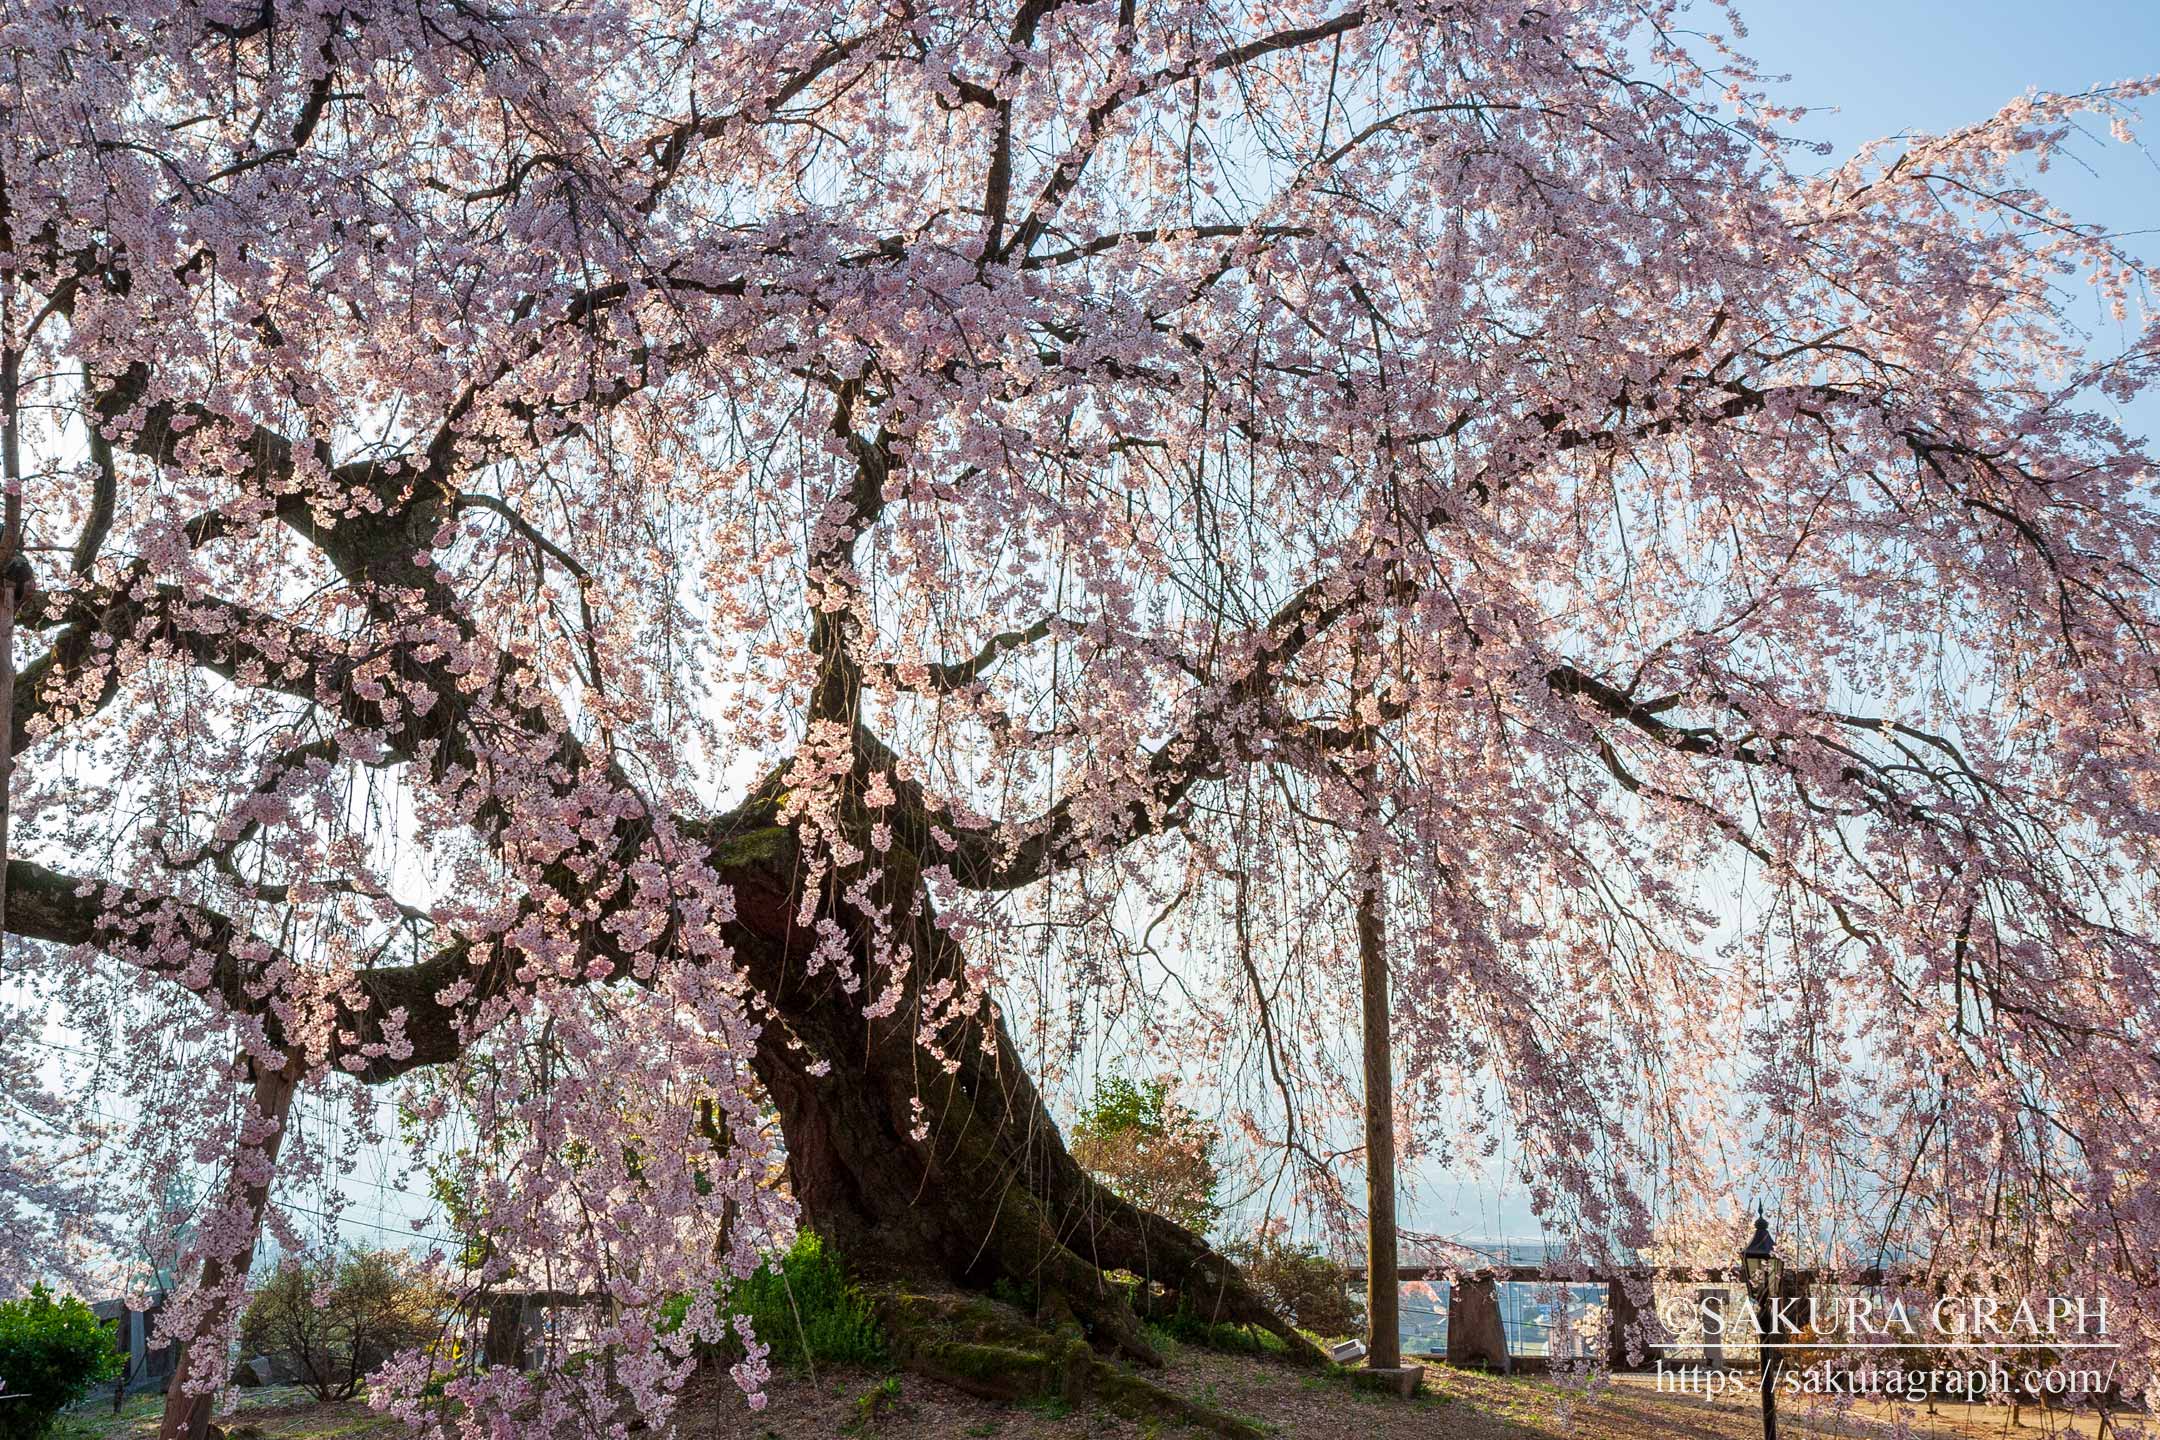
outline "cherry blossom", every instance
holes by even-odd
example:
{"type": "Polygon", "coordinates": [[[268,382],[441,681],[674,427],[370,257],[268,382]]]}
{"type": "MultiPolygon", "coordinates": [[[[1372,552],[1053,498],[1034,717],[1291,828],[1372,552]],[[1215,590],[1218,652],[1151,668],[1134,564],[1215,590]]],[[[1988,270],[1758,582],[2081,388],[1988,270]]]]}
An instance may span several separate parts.
{"type": "MultiPolygon", "coordinates": [[[[663,1422],[731,1280],[807,1221],[885,1288],[1025,1280],[1127,1360],[1160,1360],[1103,1270],[1127,1267],[1309,1348],[1203,1239],[1109,1196],[1066,1155],[1047,1102],[1105,1050],[1141,1053],[1219,1106],[1257,1181],[1341,1220],[1356,895],[1377,876],[1394,976],[1402,1150],[1503,1165],[1588,1257],[1640,1253],[1667,1223],[1768,1193],[1834,1258],[1899,1248],[1943,1277],[2155,1307],[2160,767],[2151,459],[2109,413],[2152,383],[2156,341],[2137,257],[2047,201],[2044,169],[2093,131],[2129,135],[2150,80],[2021,99],[1959,131],[1886,142],[1824,170],[1740,55],[1717,6],[1265,0],[432,5],[27,0],[9,13],[0,192],[8,430],[35,583],[19,613],[7,959],[90,1049],[55,1103],[87,1139],[93,1092],[126,1100],[111,1150],[140,1194],[208,1177],[194,1227],[158,1206],[135,1239],[186,1276],[162,1323],[174,1339],[227,1332],[258,1243],[323,1244],[361,1149],[393,1145],[458,1197],[466,1253],[438,1257],[476,1313],[511,1286],[591,1294],[611,1365],[536,1375],[403,1356],[375,1393],[412,1424],[481,1433],[663,1422]]],[[[197,1360],[166,1424],[200,1435],[220,1366],[197,1360]]],[[[2136,1334],[2121,1373],[2148,1386],[2160,1337],[2136,1334]]],[[[737,1382],[759,1400],[765,1349],[743,1335],[737,1382]]]]}

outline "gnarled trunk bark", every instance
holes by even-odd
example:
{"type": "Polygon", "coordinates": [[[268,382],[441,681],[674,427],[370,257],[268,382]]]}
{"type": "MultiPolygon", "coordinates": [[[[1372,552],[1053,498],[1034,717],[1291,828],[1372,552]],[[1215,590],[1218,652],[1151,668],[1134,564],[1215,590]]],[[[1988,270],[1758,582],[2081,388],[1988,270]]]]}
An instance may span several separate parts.
{"type": "MultiPolygon", "coordinates": [[[[815,916],[843,927],[862,983],[851,992],[830,969],[809,970],[814,931],[798,925],[800,859],[791,829],[777,826],[723,843],[737,897],[738,945],[772,1010],[753,1063],[779,1111],[792,1185],[807,1222],[832,1242],[870,1289],[892,1301],[887,1320],[905,1327],[925,1312],[908,1297],[987,1291],[1001,1279],[1038,1300],[1034,1319],[1044,1330],[1151,1366],[1161,1362],[1142,1330],[1133,1302],[1182,1303],[1206,1318],[1263,1328],[1301,1360],[1319,1361],[1318,1350],[1258,1297],[1235,1268],[1200,1237],[1109,1192],[1074,1162],[1001,1018],[987,1008],[937,1033],[942,1059],[917,1042],[926,995],[965,979],[961,949],[937,924],[917,872],[904,854],[888,855],[882,918],[912,957],[899,1002],[884,1018],[866,1018],[865,1002],[888,978],[869,952],[872,920],[839,900],[840,881],[820,893],[815,916]],[[1111,1271],[1127,1271],[1145,1282],[1138,1287],[1110,1279],[1111,1271]]],[[[965,1368],[933,1363],[923,1368],[966,1384],[965,1368]]],[[[929,1308],[950,1322],[956,1307],[941,1300],[929,1308]]]]}

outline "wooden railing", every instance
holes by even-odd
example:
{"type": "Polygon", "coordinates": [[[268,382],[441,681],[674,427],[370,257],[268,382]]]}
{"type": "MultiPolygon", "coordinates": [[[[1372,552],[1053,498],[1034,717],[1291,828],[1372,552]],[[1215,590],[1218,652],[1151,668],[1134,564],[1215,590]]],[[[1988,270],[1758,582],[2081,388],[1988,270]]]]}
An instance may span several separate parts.
{"type": "MultiPolygon", "coordinates": [[[[1566,1266],[1495,1264],[1466,1266],[1412,1265],[1397,1267],[1399,1281],[1450,1283],[1446,1357],[1448,1361],[1506,1372],[1545,1369],[1548,1358],[1514,1355],[1508,1347],[1496,1289],[1499,1284],[1603,1285],[1607,1293],[1605,1335],[1609,1368],[1620,1372],[1654,1368],[1661,1351],[1660,1327],[1628,1291],[1646,1284],[1742,1285],[1745,1279],[1738,1267],[1639,1266],[1575,1271],[1566,1266]]],[[[1897,1278],[1876,1267],[1851,1271],[1798,1267],[1782,1272],[1781,1291],[1798,1294],[1823,1283],[1859,1287],[1880,1286],[1897,1278]]],[[[1349,1266],[1349,1277],[1362,1284],[1366,1276],[1363,1267],[1349,1266]]]]}

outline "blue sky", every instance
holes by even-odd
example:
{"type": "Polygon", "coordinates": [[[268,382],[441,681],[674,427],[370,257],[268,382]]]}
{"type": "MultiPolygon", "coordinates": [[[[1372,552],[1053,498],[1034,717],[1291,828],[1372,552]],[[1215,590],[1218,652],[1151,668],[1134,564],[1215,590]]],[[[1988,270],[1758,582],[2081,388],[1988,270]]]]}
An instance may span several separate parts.
{"type": "MultiPolygon", "coordinates": [[[[1740,47],[1767,71],[1791,76],[1776,89],[1780,98],[1812,109],[1797,133],[1838,147],[1823,164],[1838,163],[1866,140],[1913,130],[1941,132],[1982,118],[2031,88],[2071,93],[2160,71],[2160,0],[1793,0],[1748,4],[1742,0],[1741,15],[1750,32],[1740,47]]],[[[2041,180],[2044,191],[2081,219],[2103,224],[2124,237],[2127,248],[2149,261],[2160,261],[2160,99],[2143,106],[2148,121],[2136,147],[2113,142],[2102,126],[2073,149],[2080,164],[2058,164],[2041,180]]],[[[2077,318],[2097,332],[2098,348],[2119,350],[2126,337],[2100,316],[2097,304],[2077,318]]],[[[2160,432],[2160,403],[2147,402],[2128,418],[2148,437],[2160,432]]]]}
{"type": "MultiPolygon", "coordinates": [[[[2160,6],[2149,0],[1784,0],[1743,6],[1741,12],[1750,32],[1741,47],[1770,70],[1790,72],[1789,98],[1838,111],[1814,117],[1807,128],[1840,146],[1909,128],[1943,130],[1985,114],[2030,86],[2067,92],[2160,69],[2160,6]]],[[[2155,213],[2150,188],[2143,198],[2147,214],[2155,213]]]]}

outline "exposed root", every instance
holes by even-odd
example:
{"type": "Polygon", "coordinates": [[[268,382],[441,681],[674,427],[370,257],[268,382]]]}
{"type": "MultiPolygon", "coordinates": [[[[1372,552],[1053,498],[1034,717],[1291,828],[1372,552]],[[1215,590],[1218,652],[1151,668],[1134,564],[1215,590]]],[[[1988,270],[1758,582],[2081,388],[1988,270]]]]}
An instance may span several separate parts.
{"type": "Polygon", "coordinates": [[[1153,1213],[1119,1201],[1120,1212],[1105,1247],[1115,1264],[1170,1291],[1171,1302],[1208,1321],[1256,1327],[1276,1337],[1284,1345],[1286,1358],[1317,1367],[1328,1363],[1322,1351],[1254,1292],[1238,1268],[1197,1235],[1153,1213]]]}
{"type": "MultiPolygon", "coordinates": [[[[1098,1355],[1067,1295],[1047,1291],[1041,1309],[1048,1324],[1034,1323],[1000,1302],[954,1292],[927,1294],[885,1290],[872,1297],[897,1362],[914,1372],[978,1397],[1010,1403],[1053,1398],[1077,1407],[1093,1402],[1138,1420],[1167,1421],[1239,1440],[1255,1440],[1267,1433],[1255,1423],[1191,1400],[1098,1355]]],[[[1154,1365],[1161,1359],[1142,1337],[1139,1342],[1154,1365]]],[[[1138,1325],[1127,1311],[1124,1320],[1138,1338],[1138,1325]]]]}
{"type": "Polygon", "coordinates": [[[1129,1303],[1126,1288],[1109,1282],[1101,1267],[1073,1249],[1057,1231],[1040,1201],[1021,1183],[1011,1183],[999,1207],[994,1249],[998,1264],[1012,1280],[1035,1291],[1040,1297],[1035,1320],[1055,1333],[1084,1340],[1147,1368],[1160,1368],[1163,1359],[1147,1339],[1129,1303]]]}

